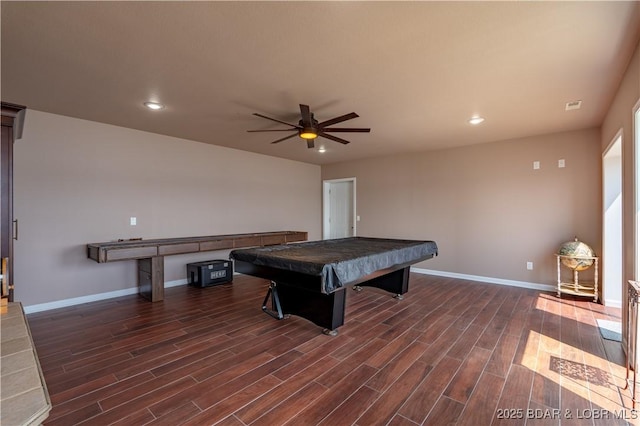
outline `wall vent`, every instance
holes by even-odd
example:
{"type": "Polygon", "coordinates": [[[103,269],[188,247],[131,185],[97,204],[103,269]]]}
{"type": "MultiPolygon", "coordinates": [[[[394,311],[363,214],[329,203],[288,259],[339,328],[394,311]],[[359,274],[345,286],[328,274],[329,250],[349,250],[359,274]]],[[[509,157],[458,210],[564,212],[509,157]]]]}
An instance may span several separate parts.
{"type": "Polygon", "coordinates": [[[578,101],[567,102],[565,106],[565,110],[567,111],[580,109],[582,101],[580,100],[576,100],[578,101]]]}

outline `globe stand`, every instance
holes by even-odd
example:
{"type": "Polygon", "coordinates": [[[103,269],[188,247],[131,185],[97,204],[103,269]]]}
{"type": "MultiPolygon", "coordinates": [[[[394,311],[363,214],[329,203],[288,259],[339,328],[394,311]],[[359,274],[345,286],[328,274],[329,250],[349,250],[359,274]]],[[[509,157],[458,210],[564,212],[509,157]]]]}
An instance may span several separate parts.
{"type": "Polygon", "coordinates": [[[598,257],[592,256],[576,256],[555,254],[557,261],[557,297],[561,297],[562,293],[580,296],[586,296],[593,297],[596,304],[598,300],[598,257]],[[590,260],[594,261],[594,279],[593,283],[579,283],[578,269],[569,268],[573,273],[573,282],[563,282],[561,278],[561,266],[563,259],[574,260],[590,260]]]}

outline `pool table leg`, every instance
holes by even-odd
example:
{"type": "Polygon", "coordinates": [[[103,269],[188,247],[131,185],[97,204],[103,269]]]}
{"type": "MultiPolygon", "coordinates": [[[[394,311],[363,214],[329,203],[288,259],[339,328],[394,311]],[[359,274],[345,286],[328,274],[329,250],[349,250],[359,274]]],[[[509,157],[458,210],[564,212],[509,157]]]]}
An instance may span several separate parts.
{"type": "Polygon", "coordinates": [[[284,319],[291,315],[299,316],[308,320],[323,328],[323,333],[332,336],[337,335],[337,328],[344,324],[346,293],[343,288],[329,294],[311,291],[303,288],[278,281],[271,284],[263,303],[262,311],[277,319],[284,319]],[[268,299],[271,298],[272,310],[267,307],[268,299]]]}
{"type": "Polygon", "coordinates": [[[394,294],[394,298],[398,300],[403,300],[403,294],[408,293],[410,267],[406,267],[390,273],[376,277],[368,281],[361,283],[358,285],[354,286],[354,290],[361,291],[364,286],[379,288],[394,294]]]}
{"type": "Polygon", "coordinates": [[[277,319],[283,319],[286,317],[283,313],[280,301],[276,284],[274,281],[271,281],[267,294],[263,302],[262,310],[269,315],[277,319]],[[270,298],[271,300],[271,309],[268,308],[267,303],[270,298]]]}

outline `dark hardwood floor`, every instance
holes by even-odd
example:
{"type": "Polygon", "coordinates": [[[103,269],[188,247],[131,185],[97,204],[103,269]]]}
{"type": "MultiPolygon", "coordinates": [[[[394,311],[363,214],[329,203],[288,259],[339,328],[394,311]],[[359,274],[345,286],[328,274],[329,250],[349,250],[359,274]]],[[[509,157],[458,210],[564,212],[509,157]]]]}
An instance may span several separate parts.
{"type": "Polygon", "coordinates": [[[598,318],[620,321],[620,310],[607,308],[583,298],[556,298],[554,294],[496,285],[412,274],[409,294],[400,302],[381,290],[366,288],[360,294],[348,289],[346,324],[339,329],[338,337],[323,335],[319,327],[296,316],[279,322],[260,311],[268,282],[248,276],[235,276],[234,283],[203,289],[182,286],[167,289],[164,302],[151,303],[132,296],[28,315],[28,319],[54,407],[45,425],[210,425],[419,425],[531,425],[613,425],[637,422],[625,384],[624,358],[620,343],[602,339],[595,323],[598,318]]]}

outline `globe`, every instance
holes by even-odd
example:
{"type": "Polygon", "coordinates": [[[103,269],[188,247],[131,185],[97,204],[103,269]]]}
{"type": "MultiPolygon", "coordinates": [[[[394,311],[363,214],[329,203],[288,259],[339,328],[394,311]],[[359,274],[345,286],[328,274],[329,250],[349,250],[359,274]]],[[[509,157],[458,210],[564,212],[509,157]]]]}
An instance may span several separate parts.
{"type": "MultiPolygon", "coordinates": [[[[563,243],[558,251],[558,255],[581,257],[595,257],[595,252],[591,247],[575,238],[575,240],[563,243]]],[[[567,267],[576,271],[582,271],[587,269],[594,264],[594,259],[583,259],[562,257],[561,262],[567,267]]]]}

